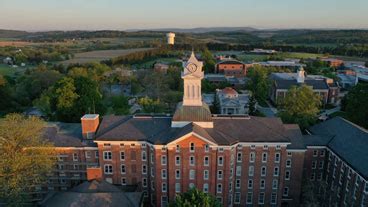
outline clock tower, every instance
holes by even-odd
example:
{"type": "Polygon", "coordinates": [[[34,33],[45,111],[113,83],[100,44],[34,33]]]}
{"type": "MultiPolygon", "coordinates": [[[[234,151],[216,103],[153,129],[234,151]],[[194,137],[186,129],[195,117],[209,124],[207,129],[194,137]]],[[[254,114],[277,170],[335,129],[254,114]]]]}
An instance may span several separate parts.
{"type": "Polygon", "coordinates": [[[201,81],[204,77],[204,73],[202,70],[203,64],[204,63],[197,60],[194,54],[194,52],[192,52],[191,56],[187,62],[183,63],[184,71],[183,71],[181,76],[184,81],[184,87],[183,106],[202,106],[201,85],[201,81]]]}

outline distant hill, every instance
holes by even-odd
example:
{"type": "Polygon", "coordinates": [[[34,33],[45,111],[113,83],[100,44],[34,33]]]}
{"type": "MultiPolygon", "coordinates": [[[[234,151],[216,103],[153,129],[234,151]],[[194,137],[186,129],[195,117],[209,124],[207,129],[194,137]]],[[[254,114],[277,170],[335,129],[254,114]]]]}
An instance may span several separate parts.
{"type": "Polygon", "coordinates": [[[6,30],[0,29],[0,38],[18,38],[23,37],[29,34],[28,32],[24,31],[10,30],[6,30]]]}
{"type": "MultiPolygon", "coordinates": [[[[151,29],[147,29],[145,30],[154,31],[161,31],[166,32],[171,31],[169,32],[184,33],[200,33],[219,32],[248,32],[257,31],[257,29],[250,27],[200,27],[196,28],[191,28],[187,29],[177,28],[169,28],[151,29]]],[[[130,31],[142,31],[140,30],[127,30],[130,31]]]]}

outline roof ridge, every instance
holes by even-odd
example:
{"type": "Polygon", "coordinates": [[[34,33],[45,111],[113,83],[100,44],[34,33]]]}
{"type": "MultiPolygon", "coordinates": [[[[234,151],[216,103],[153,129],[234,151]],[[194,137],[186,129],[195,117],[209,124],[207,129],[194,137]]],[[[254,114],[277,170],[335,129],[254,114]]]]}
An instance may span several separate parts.
{"type": "Polygon", "coordinates": [[[368,133],[368,129],[365,129],[365,128],[354,123],[342,117],[338,116],[335,118],[338,118],[354,126],[365,133],[368,133]]]}
{"type": "MultiPolygon", "coordinates": [[[[100,133],[102,134],[98,134],[96,135],[96,139],[97,139],[108,132],[117,127],[123,123],[133,118],[133,116],[123,116],[123,119],[119,121],[117,121],[117,122],[110,125],[103,130],[105,131],[100,133]]],[[[101,124],[99,124],[98,128],[100,127],[102,123],[101,121],[101,124]]],[[[98,132],[98,129],[97,130],[96,132],[98,132]]],[[[114,114],[113,116],[115,116],[114,114]]]]}

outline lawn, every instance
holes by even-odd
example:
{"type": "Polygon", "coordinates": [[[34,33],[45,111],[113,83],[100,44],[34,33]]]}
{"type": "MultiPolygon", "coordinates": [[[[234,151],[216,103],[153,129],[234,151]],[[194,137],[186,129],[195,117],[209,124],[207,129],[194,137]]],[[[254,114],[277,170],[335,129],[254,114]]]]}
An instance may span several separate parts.
{"type": "Polygon", "coordinates": [[[16,69],[11,67],[12,66],[9,66],[5,64],[0,64],[0,75],[6,76],[10,76],[14,74],[16,71],[16,69]]]}
{"type": "Polygon", "coordinates": [[[179,59],[175,58],[160,58],[158,59],[157,59],[143,63],[139,64],[135,64],[134,67],[137,68],[152,68],[154,63],[157,62],[166,63],[168,64],[176,62],[179,59]]]}

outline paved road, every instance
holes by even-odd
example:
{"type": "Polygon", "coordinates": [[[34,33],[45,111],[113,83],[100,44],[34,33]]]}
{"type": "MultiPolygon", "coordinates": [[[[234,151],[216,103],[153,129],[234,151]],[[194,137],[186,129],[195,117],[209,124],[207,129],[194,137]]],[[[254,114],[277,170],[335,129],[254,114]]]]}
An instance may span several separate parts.
{"type": "Polygon", "coordinates": [[[276,108],[271,105],[267,100],[266,102],[268,106],[269,107],[263,107],[257,104],[257,106],[256,106],[259,111],[263,113],[266,117],[275,117],[277,113],[278,112],[276,108]]]}

